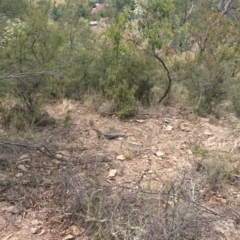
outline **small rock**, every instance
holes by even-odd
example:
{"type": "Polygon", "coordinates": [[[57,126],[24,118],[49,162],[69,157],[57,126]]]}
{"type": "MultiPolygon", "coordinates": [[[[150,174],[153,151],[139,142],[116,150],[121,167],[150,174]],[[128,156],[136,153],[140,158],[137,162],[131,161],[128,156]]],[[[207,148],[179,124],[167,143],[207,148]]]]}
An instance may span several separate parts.
{"type": "Polygon", "coordinates": [[[187,151],[189,155],[192,155],[193,154],[191,150],[189,148],[187,151]]]}
{"type": "Polygon", "coordinates": [[[116,176],[117,170],[118,169],[110,169],[108,176],[108,178],[114,178],[116,176]]]}
{"type": "Polygon", "coordinates": [[[75,238],[76,237],[71,234],[67,235],[67,236],[62,239],[64,240],[70,240],[75,238]]]}
{"type": "Polygon", "coordinates": [[[33,226],[34,225],[38,225],[39,223],[40,222],[36,219],[35,219],[31,222],[33,226]]]}
{"type": "Polygon", "coordinates": [[[119,155],[115,158],[118,160],[125,160],[125,159],[124,155],[119,155]]]}
{"type": "Polygon", "coordinates": [[[220,201],[222,201],[220,202],[224,204],[227,203],[227,200],[223,198],[222,197],[220,201]]]}
{"type": "Polygon", "coordinates": [[[145,122],[145,120],[137,119],[136,118],[136,122],[141,123],[145,122]]]}
{"type": "Polygon", "coordinates": [[[27,170],[25,166],[21,164],[20,165],[19,164],[17,168],[23,171],[27,172],[27,170]]]}
{"type": "Polygon", "coordinates": [[[76,225],[72,225],[74,226],[70,226],[72,227],[70,228],[72,233],[73,233],[73,235],[77,236],[81,234],[83,232],[82,228],[81,231],[76,225]]]}
{"type": "Polygon", "coordinates": [[[154,154],[158,157],[160,157],[164,156],[164,153],[160,151],[158,151],[154,154]]]}
{"type": "Polygon", "coordinates": [[[22,173],[18,173],[14,176],[18,178],[20,177],[24,175],[22,173]]]}
{"type": "Polygon", "coordinates": [[[190,130],[190,128],[187,124],[183,123],[181,125],[180,123],[180,128],[182,131],[189,132],[190,130]]]}
{"type": "Polygon", "coordinates": [[[30,231],[32,234],[36,234],[38,232],[38,228],[36,227],[32,227],[30,230],[30,231]]]}
{"type": "Polygon", "coordinates": [[[173,126],[169,125],[164,129],[167,131],[171,131],[173,128],[173,126]]]}
{"type": "Polygon", "coordinates": [[[208,136],[212,136],[214,134],[212,133],[208,130],[206,130],[202,133],[204,133],[204,135],[208,136]]]}
{"type": "Polygon", "coordinates": [[[170,123],[171,122],[170,119],[165,118],[164,121],[166,123],[170,123]]]}
{"type": "Polygon", "coordinates": [[[180,149],[184,149],[188,146],[187,145],[183,143],[180,147],[180,149]]]}
{"type": "Polygon", "coordinates": [[[19,161],[26,160],[24,161],[29,161],[30,160],[29,155],[29,153],[25,154],[22,155],[22,156],[18,158],[19,161]]]}
{"type": "Polygon", "coordinates": [[[67,161],[70,157],[69,158],[70,154],[68,151],[58,151],[56,154],[56,158],[61,159],[67,159],[67,161]]]}

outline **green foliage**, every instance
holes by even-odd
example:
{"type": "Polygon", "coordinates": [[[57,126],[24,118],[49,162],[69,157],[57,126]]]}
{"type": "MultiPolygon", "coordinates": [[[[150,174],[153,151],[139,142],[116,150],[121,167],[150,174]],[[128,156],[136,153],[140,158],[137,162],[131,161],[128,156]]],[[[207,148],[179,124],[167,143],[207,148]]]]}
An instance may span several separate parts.
{"type": "Polygon", "coordinates": [[[136,88],[135,86],[130,87],[126,80],[124,80],[123,83],[118,85],[113,94],[114,95],[114,99],[117,106],[118,111],[117,114],[122,118],[130,117],[134,115],[133,108],[135,100],[134,96],[136,88]]]}
{"type": "MultiPolygon", "coordinates": [[[[108,21],[108,25],[105,29],[89,27],[90,11],[93,3],[85,0],[80,1],[72,0],[62,4],[58,4],[50,1],[41,1],[36,4],[25,3],[24,14],[20,5],[16,10],[12,0],[8,6],[4,0],[0,5],[1,17],[5,16],[4,12],[12,12],[8,19],[2,18],[0,29],[2,36],[0,43],[0,73],[2,77],[12,75],[8,79],[1,82],[0,96],[12,98],[22,107],[27,106],[28,109],[38,108],[37,113],[50,100],[65,97],[77,99],[83,99],[85,94],[95,94],[113,103],[112,109],[122,117],[132,116],[135,112],[134,108],[136,104],[150,105],[153,100],[153,90],[166,97],[174,83],[173,99],[184,97],[186,103],[194,107],[197,113],[204,116],[213,112],[218,105],[231,98],[235,111],[238,112],[238,102],[239,54],[239,46],[238,35],[239,23],[226,14],[222,15],[216,3],[205,1],[184,1],[162,0],[140,1],[134,3],[130,0],[123,2],[114,0],[110,6],[106,1],[106,11],[111,10],[113,18],[108,21]],[[138,9],[139,15],[134,17],[134,8],[138,9]]],[[[238,17],[238,12],[231,8],[232,16],[238,17]]],[[[23,4],[22,0],[15,4],[23,4]]]]}
{"type": "Polygon", "coordinates": [[[201,4],[193,1],[183,1],[185,2],[176,1],[178,6],[175,10],[176,16],[172,19],[176,22],[179,22],[180,26],[184,29],[184,35],[180,36],[176,31],[172,44],[173,49],[181,54],[175,54],[174,59],[176,55],[178,59],[171,66],[171,72],[181,83],[186,88],[188,93],[189,105],[193,106],[197,113],[202,116],[214,113],[218,105],[225,102],[230,98],[232,99],[232,87],[236,82],[236,67],[235,63],[238,62],[238,51],[235,50],[238,43],[236,36],[236,23],[224,15],[219,14],[217,8],[216,4],[208,1],[201,1],[201,4]],[[194,11],[193,7],[197,7],[199,11],[194,11]]]}
{"type": "Polygon", "coordinates": [[[0,3],[0,16],[2,15],[6,16],[10,18],[22,17],[26,10],[27,5],[28,6],[25,0],[1,0],[0,3]]]}
{"type": "MultiPolygon", "coordinates": [[[[59,13],[60,14],[59,23],[60,25],[61,23],[62,27],[67,26],[71,28],[74,27],[78,27],[78,25],[79,21],[83,18],[87,18],[86,19],[90,17],[91,10],[91,6],[89,5],[88,0],[80,0],[82,1],[76,0],[70,0],[72,1],[68,1],[63,5],[59,4],[52,9],[56,8],[57,12],[57,17],[59,13]]],[[[55,16],[53,15],[52,15],[53,17],[55,16]]]]}
{"type": "Polygon", "coordinates": [[[205,116],[208,114],[212,113],[213,107],[223,100],[226,95],[224,79],[225,75],[224,68],[222,68],[214,61],[212,62],[204,60],[197,61],[192,64],[188,64],[185,69],[186,70],[185,75],[186,86],[188,90],[189,97],[195,105],[195,109],[200,115],[205,116]],[[201,67],[196,67],[201,65],[201,67]]]}
{"type": "Polygon", "coordinates": [[[56,5],[52,5],[48,2],[43,2],[37,7],[29,8],[24,22],[19,20],[9,22],[1,46],[3,50],[1,56],[4,60],[3,64],[9,65],[13,64],[15,72],[33,72],[50,71],[54,73],[50,76],[41,75],[36,78],[30,76],[22,79],[22,87],[16,86],[13,96],[24,105],[33,102],[33,95],[35,101],[40,103],[35,108],[41,108],[47,100],[53,98],[66,97],[80,99],[87,93],[92,93],[101,94],[106,98],[113,101],[114,106],[113,109],[122,117],[128,117],[134,114],[134,107],[137,100],[145,104],[149,104],[151,96],[151,91],[155,77],[153,73],[155,66],[147,55],[140,54],[132,48],[121,42],[120,35],[127,21],[123,14],[118,15],[117,25],[107,31],[105,35],[94,33],[89,29],[88,22],[82,18],[76,17],[76,12],[71,11],[72,2],[63,7],[56,5]],[[61,7],[62,14],[58,21],[53,22],[50,18],[49,12],[53,13],[54,7],[61,7]],[[63,20],[70,27],[62,28],[63,20]],[[31,81],[37,85],[33,90],[31,81]],[[56,79],[55,74],[62,77],[56,79]],[[98,37],[103,39],[97,42],[98,37]]]}
{"type": "MultiPolygon", "coordinates": [[[[48,86],[48,82],[49,78],[44,76],[38,76],[36,77],[26,77],[17,81],[12,82],[11,87],[11,92],[7,91],[5,97],[12,98],[12,102],[11,100],[8,105],[7,102],[3,102],[1,107],[2,117],[2,121],[5,127],[13,129],[21,130],[25,130],[31,127],[35,124],[37,119],[41,116],[42,112],[42,107],[45,105],[49,98],[46,91],[46,86],[48,86]]],[[[11,85],[7,84],[8,88],[11,85]]]]}
{"type": "Polygon", "coordinates": [[[228,182],[232,182],[233,184],[236,179],[236,175],[239,170],[235,167],[231,166],[233,165],[229,163],[229,158],[230,156],[223,155],[223,156],[219,155],[219,156],[216,155],[209,159],[205,159],[201,161],[196,161],[196,170],[201,172],[201,174],[205,174],[206,178],[206,183],[209,187],[208,191],[218,191],[222,189],[225,185],[228,182]]]}
{"type": "Polygon", "coordinates": [[[64,6],[62,5],[53,5],[53,7],[51,13],[52,19],[55,21],[60,21],[64,14],[64,6]]]}
{"type": "Polygon", "coordinates": [[[150,49],[160,49],[171,39],[172,35],[172,31],[171,26],[169,20],[170,15],[173,9],[173,5],[171,0],[167,1],[157,0],[151,0],[146,2],[142,0],[139,4],[142,9],[143,13],[142,17],[140,18],[138,22],[139,28],[140,34],[141,32],[141,37],[143,40],[148,39],[148,42],[150,49]]]}
{"type": "Polygon", "coordinates": [[[105,0],[105,9],[103,10],[104,12],[104,17],[108,17],[114,21],[116,20],[119,14],[121,15],[126,9],[130,9],[133,10],[134,8],[135,1],[133,0],[105,0]]]}
{"type": "MultiPolygon", "coordinates": [[[[29,129],[34,123],[35,119],[40,115],[39,111],[38,114],[35,110],[33,113],[31,108],[31,110],[26,106],[15,105],[15,106],[10,109],[2,108],[1,111],[3,117],[2,118],[2,124],[8,129],[12,129],[20,131],[25,131],[29,129]]],[[[37,105],[35,109],[37,110],[39,109],[37,105]]]]}
{"type": "Polygon", "coordinates": [[[112,4],[114,9],[116,12],[120,12],[123,11],[124,7],[126,7],[130,6],[132,8],[134,4],[134,0],[112,0],[112,4]]]}
{"type": "Polygon", "coordinates": [[[24,20],[17,19],[8,21],[4,29],[4,33],[0,43],[0,57],[1,61],[0,66],[2,76],[10,74],[11,73],[13,77],[4,81],[4,87],[0,89],[2,97],[13,98],[16,102],[15,106],[9,108],[8,106],[3,105],[2,108],[5,125],[9,126],[14,126],[18,129],[23,129],[28,126],[32,125],[41,112],[42,106],[47,102],[47,98],[43,99],[51,94],[47,92],[52,79],[54,78],[54,70],[58,68],[59,63],[58,60],[61,55],[61,47],[64,39],[63,34],[57,27],[49,21],[48,12],[51,6],[47,1],[45,5],[43,3],[38,6],[31,5],[27,10],[24,20]],[[42,74],[42,70],[47,73],[49,69],[53,74],[48,75],[42,74]]]}
{"type": "Polygon", "coordinates": [[[56,58],[63,40],[63,36],[56,26],[52,24],[49,21],[47,16],[48,6],[45,6],[41,8],[35,8],[29,9],[28,14],[25,21],[17,20],[10,22],[5,28],[4,37],[1,42],[0,46],[2,51],[0,57],[2,60],[1,65],[12,65],[12,71],[21,72],[31,71],[33,69],[46,70],[55,68],[54,63],[56,58]]]}

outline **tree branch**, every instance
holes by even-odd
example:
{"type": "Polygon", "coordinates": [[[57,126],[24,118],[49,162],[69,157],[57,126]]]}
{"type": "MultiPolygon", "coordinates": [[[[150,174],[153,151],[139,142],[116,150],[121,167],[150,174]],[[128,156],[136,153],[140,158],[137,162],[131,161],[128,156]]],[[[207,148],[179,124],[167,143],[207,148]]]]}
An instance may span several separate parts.
{"type": "Polygon", "coordinates": [[[153,50],[154,52],[154,56],[162,65],[167,74],[168,80],[168,86],[163,95],[159,100],[158,103],[161,103],[167,96],[171,89],[172,82],[172,78],[171,77],[170,72],[164,61],[156,54],[155,50],[153,50]]]}
{"type": "Polygon", "coordinates": [[[226,14],[230,8],[230,6],[232,2],[232,0],[229,0],[226,4],[224,8],[223,7],[222,15],[226,14]]]}
{"type": "MultiPolygon", "coordinates": [[[[168,82],[168,86],[163,95],[158,101],[158,103],[160,103],[166,98],[170,91],[172,83],[172,79],[170,73],[170,72],[163,59],[157,55],[155,50],[156,49],[152,48],[152,52],[155,58],[160,62],[167,74],[168,82]]],[[[141,49],[142,50],[148,54],[150,53],[149,50],[146,49],[142,47],[142,45],[135,40],[130,38],[124,38],[125,40],[133,42],[136,46],[140,47],[141,49]]]]}
{"type": "Polygon", "coordinates": [[[189,11],[186,15],[185,19],[184,20],[184,24],[186,22],[190,15],[193,11],[194,10],[194,6],[193,1],[191,7],[189,11]]]}

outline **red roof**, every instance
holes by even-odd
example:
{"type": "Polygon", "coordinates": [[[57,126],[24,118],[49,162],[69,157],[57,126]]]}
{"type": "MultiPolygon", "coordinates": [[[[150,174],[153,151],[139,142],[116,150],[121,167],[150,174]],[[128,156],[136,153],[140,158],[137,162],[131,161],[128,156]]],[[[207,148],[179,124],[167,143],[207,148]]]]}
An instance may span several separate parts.
{"type": "Polygon", "coordinates": [[[97,12],[103,8],[104,8],[104,4],[96,4],[96,7],[92,9],[91,13],[93,14],[97,12]]]}

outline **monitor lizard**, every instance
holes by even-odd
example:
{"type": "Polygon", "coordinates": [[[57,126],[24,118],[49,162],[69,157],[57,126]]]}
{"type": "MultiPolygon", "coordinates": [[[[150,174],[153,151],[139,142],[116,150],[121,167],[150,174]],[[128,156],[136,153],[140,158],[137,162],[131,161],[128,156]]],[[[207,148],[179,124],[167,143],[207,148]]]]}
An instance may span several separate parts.
{"type": "Polygon", "coordinates": [[[119,137],[123,137],[127,136],[125,134],[113,133],[105,133],[101,131],[96,128],[92,128],[92,130],[94,130],[97,134],[98,138],[106,137],[104,138],[109,139],[115,139],[119,137]]]}

